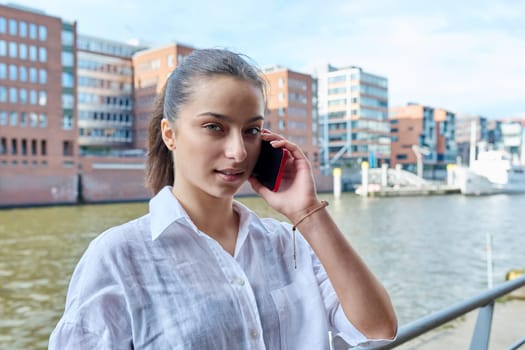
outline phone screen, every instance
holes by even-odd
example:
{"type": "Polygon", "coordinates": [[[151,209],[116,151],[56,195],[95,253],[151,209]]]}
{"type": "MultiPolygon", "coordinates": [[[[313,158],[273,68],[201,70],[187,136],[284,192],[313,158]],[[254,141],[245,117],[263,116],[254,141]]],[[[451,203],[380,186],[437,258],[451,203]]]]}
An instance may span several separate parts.
{"type": "Polygon", "coordinates": [[[282,176],[283,169],[288,154],[281,148],[275,148],[267,141],[262,141],[260,154],[254,169],[253,174],[264,186],[275,192],[277,192],[279,188],[282,176]]]}

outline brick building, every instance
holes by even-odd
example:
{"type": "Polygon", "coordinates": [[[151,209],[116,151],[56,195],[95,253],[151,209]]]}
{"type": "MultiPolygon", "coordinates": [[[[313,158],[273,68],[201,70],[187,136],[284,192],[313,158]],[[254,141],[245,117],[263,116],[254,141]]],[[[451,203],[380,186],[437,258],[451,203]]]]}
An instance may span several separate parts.
{"type": "Polygon", "coordinates": [[[299,73],[283,67],[276,66],[262,70],[269,84],[268,109],[265,119],[265,126],[275,132],[284,136],[301,147],[312,163],[314,169],[318,170],[320,166],[319,147],[317,143],[317,110],[314,99],[315,82],[310,75],[299,73]]]}
{"type": "Polygon", "coordinates": [[[76,61],[75,57],[76,41],[76,23],[67,22],[38,10],[13,5],[5,6],[0,4],[0,201],[0,205],[24,203],[67,203],[76,201],[77,176],[77,136],[75,99],[76,91],[76,61]]]}
{"type": "Polygon", "coordinates": [[[437,109],[419,104],[409,103],[407,106],[395,107],[390,110],[390,130],[392,135],[391,148],[391,165],[401,164],[403,168],[412,171],[416,169],[417,160],[414,148],[425,151],[423,162],[427,168],[438,169],[444,169],[447,164],[455,162],[457,153],[455,138],[455,114],[443,109],[437,109]]]}
{"type": "Polygon", "coordinates": [[[148,127],[157,93],[161,91],[169,75],[184,58],[195,49],[189,46],[174,43],[165,46],[137,52],[132,59],[134,71],[134,114],[135,118],[133,127],[134,137],[133,147],[136,149],[146,149],[146,144],[148,127]]]}

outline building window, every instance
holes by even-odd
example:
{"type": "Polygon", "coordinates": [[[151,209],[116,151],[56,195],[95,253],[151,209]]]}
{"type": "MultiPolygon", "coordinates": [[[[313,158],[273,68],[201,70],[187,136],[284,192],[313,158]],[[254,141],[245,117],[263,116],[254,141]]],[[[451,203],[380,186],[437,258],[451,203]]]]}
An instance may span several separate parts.
{"type": "Polygon", "coordinates": [[[62,108],[67,108],[65,109],[73,108],[74,102],[74,98],[72,94],[63,94],[62,97],[62,108]]]}
{"type": "Polygon", "coordinates": [[[170,55],[168,55],[167,60],[167,64],[169,68],[174,67],[175,64],[174,59],[174,55],[172,54],[170,55]]]}
{"type": "Polygon", "coordinates": [[[6,18],[0,16],[0,33],[6,33],[6,18]]]}
{"type": "Polygon", "coordinates": [[[13,87],[12,87],[10,88],[9,89],[9,102],[13,104],[19,103],[18,102],[18,92],[17,88],[13,87]]]}
{"type": "Polygon", "coordinates": [[[30,104],[32,105],[36,105],[37,103],[37,91],[35,90],[30,90],[30,104]]]}
{"type": "Polygon", "coordinates": [[[155,59],[157,60],[154,60],[150,62],[151,66],[152,71],[153,70],[156,70],[160,68],[160,59],[155,59]]]}
{"type": "Polygon", "coordinates": [[[21,142],[21,154],[25,156],[26,154],[27,156],[27,141],[26,139],[22,139],[21,142]]]}
{"type": "Polygon", "coordinates": [[[0,111],[0,125],[7,125],[7,112],[3,111],[0,111]]]}
{"type": "Polygon", "coordinates": [[[29,78],[31,83],[37,83],[38,79],[37,73],[37,69],[33,67],[31,67],[29,71],[29,78]]]}
{"type": "Polygon", "coordinates": [[[7,65],[4,63],[0,63],[0,79],[6,79],[7,77],[7,65]]]}
{"type": "Polygon", "coordinates": [[[74,82],[73,75],[72,73],[63,72],[62,75],[62,86],[65,87],[72,87],[74,86],[74,82]]]}
{"type": "Polygon", "coordinates": [[[39,72],[39,80],[40,84],[46,84],[47,82],[47,71],[44,69],[40,69],[39,72]]]}
{"type": "Polygon", "coordinates": [[[19,44],[19,53],[20,59],[26,60],[27,59],[28,51],[27,46],[28,45],[20,43],[22,44],[19,44]]]}
{"type": "Polygon", "coordinates": [[[41,155],[47,155],[47,141],[45,140],[41,140],[41,155]]]}
{"type": "Polygon", "coordinates": [[[21,112],[20,115],[20,125],[23,126],[27,126],[27,113],[25,112],[21,112]]]}
{"type": "Polygon", "coordinates": [[[407,158],[407,154],[397,154],[396,157],[397,160],[406,160],[407,158]]]}
{"type": "Polygon", "coordinates": [[[27,90],[25,89],[20,89],[19,91],[20,103],[23,104],[27,104],[28,100],[27,95],[27,90]]]}
{"type": "Polygon", "coordinates": [[[11,153],[12,155],[16,155],[18,152],[17,148],[18,144],[17,139],[11,139],[11,153]]]}
{"type": "Polygon", "coordinates": [[[347,105],[347,99],[336,99],[334,100],[329,100],[328,102],[328,106],[347,105]]]}
{"type": "Polygon", "coordinates": [[[62,30],[62,34],[61,32],[62,38],[62,45],[69,46],[73,46],[74,44],[74,37],[73,32],[65,30],[62,30]]]}
{"type": "Polygon", "coordinates": [[[27,23],[23,21],[20,21],[19,24],[19,35],[22,37],[27,37],[27,23]]]}
{"type": "Polygon", "coordinates": [[[14,19],[9,19],[9,34],[12,35],[17,35],[17,26],[18,24],[16,20],[14,19]]]}
{"type": "Polygon", "coordinates": [[[4,137],[2,137],[0,141],[0,154],[4,155],[7,154],[7,139],[4,137]]]}
{"type": "Polygon", "coordinates": [[[33,127],[37,127],[38,125],[38,115],[36,113],[32,112],[31,114],[30,112],[30,126],[33,127]]]}
{"type": "Polygon", "coordinates": [[[41,114],[40,115],[40,127],[43,128],[47,127],[48,124],[47,115],[43,113],[41,114]]]}
{"type": "Polygon", "coordinates": [[[32,23],[30,23],[29,26],[29,37],[32,39],[36,39],[37,37],[37,28],[36,24],[32,23]]]}
{"type": "Polygon", "coordinates": [[[66,67],[73,67],[74,65],[74,56],[72,52],[63,51],[61,55],[62,61],[62,65],[66,67]]]}
{"type": "Polygon", "coordinates": [[[67,115],[63,115],[62,122],[62,128],[65,130],[69,130],[73,129],[73,119],[72,115],[66,114],[67,115]]]}
{"type": "Polygon", "coordinates": [[[47,39],[47,30],[46,26],[42,25],[40,25],[38,29],[38,34],[40,42],[41,41],[46,41],[47,39]]]}
{"type": "Polygon", "coordinates": [[[9,57],[13,58],[17,58],[18,54],[18,46],[16,42],[9,42],[9,57]]]}
{"type": "Polygon", "coordinates": [[[70,141],[63,141],[63,155],[66,156],[72,156],[73,154],[73,149],[72,142],[70,141]]]}
{"type": "Polygon", "coordinates": [[[5,40],[0,40],[0,56],[6,56],[7,54],[7,45],[5,40]]]}
{"type": "Polygon", "coordinates": [[[47,49],[44,47],[39,47],[39,61],[42,62],[47,62],[47,49]]]}
{"type": "Polygon", "coordinates": [[[339,75],[337,76],[333,76],[328,78],[328,83],[330,83],[341,82],[346,81],[346,75],[339,75]]]}
{"type": "Polygon", "coordinates": [[[36,61],[37,59],[37,50],[36,46],[32,45],[30,45],[29,48],[29,59],[32,61],[36,61]]]}
{"type": "Polygon", "coordinates": [[[47,104],[47,95],[46,91],[42,90],[39,92],[39,96],[38,103],[40,106],[46,106],[47,104]]]}
{"type": "Polygon", "coordinates": [[[31,155],[37,155],[37,141],[36,139],[32,139],[31,142],[31,155]]]}
{"type": "Polygon", "coordinates": [[[17,75],[18,71],[18,67],[16,65],[12,64],[10,65],[9,66],[9,80],[16,81],[18,79],[17,75]]]}

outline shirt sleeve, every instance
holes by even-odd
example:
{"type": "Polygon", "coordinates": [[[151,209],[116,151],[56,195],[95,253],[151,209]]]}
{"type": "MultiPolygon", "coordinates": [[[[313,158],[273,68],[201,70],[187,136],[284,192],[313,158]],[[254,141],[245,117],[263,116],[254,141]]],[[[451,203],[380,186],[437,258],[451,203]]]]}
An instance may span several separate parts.
{"type": "Polygon", "coordinates": [[[65,311],[51,335],[48,348],[55,350],[76,349],[74,350],[93,349],[132,349],[131,323],[125,297],[119,275],[117,259],[111,255],[105,244],[98,244],[94,241],[88,248],[76,267],[71,279],[67,294],[65,311]]]}
{"type": "Polygon", "coordinates": [[[313,269],[321,292],[328,318],[329,330],[334,334],[334,338],[339,342],[344,341],[349,348],[358,347],[361,349],[373,348],[378,346],[385,345],[393,341],[390,339],[369,339],[356,328],[347,318],[340,304],[334,289],[323,266],[311,248],[310,249],[313,269]]]}

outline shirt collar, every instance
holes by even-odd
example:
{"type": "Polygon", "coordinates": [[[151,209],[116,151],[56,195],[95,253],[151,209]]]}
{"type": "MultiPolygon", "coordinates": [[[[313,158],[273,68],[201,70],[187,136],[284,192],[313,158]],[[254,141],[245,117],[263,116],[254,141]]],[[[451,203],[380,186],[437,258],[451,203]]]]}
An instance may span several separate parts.
{"type": "MultiPolygon", "coordinates": [[[[149,209],[151,217],[150,226],[152,240],[156,239],[173,223],[180,220],[185,220],[196,232],[201,233],[190,219],[188,215],[172,192],[172,186],[166,186],[149,201],[149,209]]],[[[238,213],[240,218],[239,229],[235,252],[236,254],[244,242],[250,230],[250,226],[257,217],[255,213],[238,201],[233,201],[233,209],[238,213]]]]}
{"type": "Polygon", "coordinates": [[[189,217],[176,198],[173,194],[171,186],[166,186],[149,201],[149,209],[151,217],[150,223],[150,227],[152,240],[157,239],[172,223],[185,218],[190,223],[189,217]]]}
{"type": "Polygon", "coordinates": [[[257,222],[258,217],[254,212],[239,202],[235,201],[233,203],[233,208],[239,215],[240,220],[239,221],[239,228],[234,255],[237,256],[250,231],[250,226],[257,222]]]}

